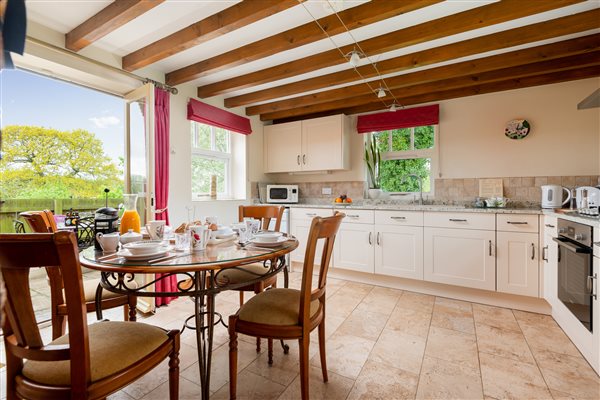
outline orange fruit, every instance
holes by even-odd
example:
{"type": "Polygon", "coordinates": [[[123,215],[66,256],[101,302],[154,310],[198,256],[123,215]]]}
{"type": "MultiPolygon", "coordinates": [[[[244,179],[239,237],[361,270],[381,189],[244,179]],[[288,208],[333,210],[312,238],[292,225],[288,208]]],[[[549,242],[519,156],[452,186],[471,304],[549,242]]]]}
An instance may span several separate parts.
{"type": "Polygon", "coordinates": [[[352,199],[350,198],[346,198],[346,202],[348,203],[352,203],[352,199]]]}
{"type": "Polygon", "coordinates": [[[338,198],[335,199],[335,202],[337,203],[341,203],[344,201],[342,199],[338,197],[338,198]]]}

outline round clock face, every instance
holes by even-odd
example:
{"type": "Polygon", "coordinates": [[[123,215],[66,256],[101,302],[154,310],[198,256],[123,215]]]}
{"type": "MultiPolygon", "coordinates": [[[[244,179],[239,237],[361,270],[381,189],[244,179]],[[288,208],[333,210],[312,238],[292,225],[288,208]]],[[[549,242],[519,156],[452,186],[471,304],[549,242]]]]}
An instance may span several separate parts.
{"type": "Polygon", "coordinates": [[[530,129],[530,125],[527,120],[521,119],[514,119],[516,120],[509,121],[505,129],[505,136],[511,139],[522,139],[528,136],[530,129]]]}

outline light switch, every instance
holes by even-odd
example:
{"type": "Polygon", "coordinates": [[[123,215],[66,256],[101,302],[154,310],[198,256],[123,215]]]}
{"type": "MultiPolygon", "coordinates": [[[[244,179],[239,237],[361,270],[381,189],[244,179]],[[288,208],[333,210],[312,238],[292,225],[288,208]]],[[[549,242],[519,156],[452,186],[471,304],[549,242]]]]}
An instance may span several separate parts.
{"type": "Polygon", "coordinates": [[[323,187],[322,190],[322,194],[325,195],[331,195],[332,193],[332,188],[328,187],[323,187]]]}

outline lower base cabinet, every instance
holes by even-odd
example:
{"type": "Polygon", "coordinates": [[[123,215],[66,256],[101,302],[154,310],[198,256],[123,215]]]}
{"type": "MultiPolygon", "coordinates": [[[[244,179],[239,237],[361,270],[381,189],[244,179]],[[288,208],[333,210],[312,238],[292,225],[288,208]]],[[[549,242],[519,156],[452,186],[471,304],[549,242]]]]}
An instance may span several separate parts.
{"type": "Polygon", "coordinates": [[[335,240],[333,258],[333,265],[337,268],[369,273],[374,273],[374,259],[373,248],[374,234],[372,225],[360,224],[343,223],[340,227],[335,240]]]}
{"type": "Polygon", "coordinates": [[[428,281],[474,288],[494,291],[496,288],[496,260],[494,252],[495,244],[495,231],[463,229],[439,228],[424,227],[424,245],[427,250],[424,254],[424,279],[428,281]]]}
{"type": "Polygon", "coordinates": [[[539,266],[538,233],[497,232],[497,291],[500,292],[521,295],[538,297],[539,293],[539,266]]]}
{"type": "Polygon", "coordinates": [[[423,227],[404,226],[378,225],[376,228],[375,240],[376,244],[375,249],[375,273],[384,275],[423,280],[423,227]]]}

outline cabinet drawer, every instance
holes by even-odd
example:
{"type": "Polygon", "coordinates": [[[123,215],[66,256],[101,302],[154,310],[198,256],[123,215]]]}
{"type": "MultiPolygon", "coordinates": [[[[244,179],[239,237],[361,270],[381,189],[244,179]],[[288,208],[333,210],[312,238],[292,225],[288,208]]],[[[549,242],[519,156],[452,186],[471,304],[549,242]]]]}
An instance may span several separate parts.
{"type": "Polygon", "coordinates": [[[431,227],[453,228],[464,229],[495,230],[496,221],[495,219],[495,215],[490,213],[473,213],[437,212],[424,212],[424,225],[431,227]]]}
{"type": "Polygon", "coordinates": [[[548,234],[552,236],[552,237],[556,237],[558,234],[557,222],[557,218],[553,216],[544,215],[542,219],[543,223],[543,228],[542,228],[545,234],[548,234]]]}
{"type": "Polygon", "coordinates": [[[348,209],[346,210],[340,209],[342,210],[336,210],[342,212],[347,216],[343,219],[343,223],[353,223],[374,224],[374,210],[352,210],[348,209]]]}
{"type": "Polygon", "coordinates": [[[328,217],[333,215],[332,209],[326,208],[290,208],[290,215],[291,219],[296,220],[311,220],[315,217],[319,216],[320,217],[328,217]]]}
{"type": "Polygon", "coordinates": [[[422,226],[423,226],[423,212],[409,211],[375,211],[375,223],[379,225],[422,226]]]}
{"type": "Polygon", "coordinates": [[[538,215],[516,214],[497,214],[497,231],[514,232],[522,232],[537,233],[539,228],[538,227],[538,215]]]}

